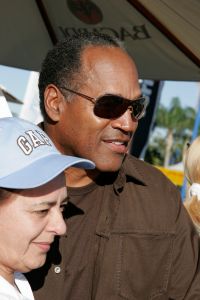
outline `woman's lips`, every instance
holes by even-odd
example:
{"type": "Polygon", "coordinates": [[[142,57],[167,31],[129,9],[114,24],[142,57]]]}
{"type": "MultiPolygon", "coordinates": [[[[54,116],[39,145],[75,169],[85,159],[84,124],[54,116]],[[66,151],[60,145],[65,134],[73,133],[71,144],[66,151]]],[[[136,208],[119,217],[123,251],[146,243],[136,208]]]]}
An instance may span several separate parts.
{"type": "Polygon", "coordinates": [[[35,245],[39,247],[39,248],[45,252],[48,252],[50,249],[50,245],[52,244],[48,243],[42,242],[40,243],[34,243],[35,245]]]}

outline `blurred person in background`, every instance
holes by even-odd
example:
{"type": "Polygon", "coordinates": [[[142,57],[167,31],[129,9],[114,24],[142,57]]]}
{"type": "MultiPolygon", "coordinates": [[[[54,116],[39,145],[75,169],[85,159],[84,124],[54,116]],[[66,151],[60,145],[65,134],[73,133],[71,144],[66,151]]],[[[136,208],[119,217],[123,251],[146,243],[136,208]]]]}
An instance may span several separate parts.
{"type": "Polygon", "coordinates": [[[185,154],[184,164],[185,170],[184,169],[186,180],[187,178],[187,187],[186,198],[184,202],[184,204],[187,210],[190,215],[195,226],[199,234],[200,234],[200,137],[197,137],[188,147],[185,154]]]}

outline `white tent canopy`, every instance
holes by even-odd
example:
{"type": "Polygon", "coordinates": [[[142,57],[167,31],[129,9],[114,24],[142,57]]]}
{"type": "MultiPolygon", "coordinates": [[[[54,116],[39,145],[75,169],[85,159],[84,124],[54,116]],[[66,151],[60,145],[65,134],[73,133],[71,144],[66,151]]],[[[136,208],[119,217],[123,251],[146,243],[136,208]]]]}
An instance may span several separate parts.
{"type": "Polygon", "coordinates": [[[170,80],[187,80],[200,81],[200,1],[194,0],[182,0],[178,1],[170,0],[99,0],[87,1],[61,0],[57,1],[51,0],[0,0],[0,36],[1,40],[0,55],[0,64],[4,65],[32,70],[39,71],[41,63],[46,53],[58,40],[62,39],[66,36],[70,36],[82,31],[96,31],[110,34],[119,38],[124,42],[126,47],[135,60],[139,70],[140,78],[145,79],[170,80]]]}

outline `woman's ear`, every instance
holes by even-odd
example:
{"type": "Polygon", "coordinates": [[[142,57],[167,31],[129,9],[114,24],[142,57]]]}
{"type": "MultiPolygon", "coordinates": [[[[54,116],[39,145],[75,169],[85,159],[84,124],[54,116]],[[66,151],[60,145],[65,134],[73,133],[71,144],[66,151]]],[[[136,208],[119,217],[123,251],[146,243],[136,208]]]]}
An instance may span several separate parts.
{"type": "Polygon", "coordinates": [[[53,121],[59,121],[62,110],[63,101],[65,101],[64,97],[61,93],[59,89],[54,85],[53,84],[49,84],[46,88],[44,92],[44,102],[45,110],[49,118],[53,121]]]}

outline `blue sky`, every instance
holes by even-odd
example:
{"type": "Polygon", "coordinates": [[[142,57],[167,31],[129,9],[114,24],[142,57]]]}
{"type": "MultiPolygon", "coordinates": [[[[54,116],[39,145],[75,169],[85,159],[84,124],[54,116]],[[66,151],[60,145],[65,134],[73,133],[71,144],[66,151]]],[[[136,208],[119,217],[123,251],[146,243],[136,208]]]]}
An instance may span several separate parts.
{"type": "Polygon", "coordinates": [[[179,97],[183,106],[191,106],[195,108],[197,108],[200,94],[200,83],[194,82],[189,82],[165,81],[161,96],[161,101],[164,105],[168,106],[170,102],[173,97],[179,97]]]}
{"type": "Polygon", "coordinates": [[[0,85],[6,88],[7,92],[8,91],[16,97],[21,100],[23,100],[24,95],[30,72],[28,71],[23,70],[14,68],[12,68],[0,65],[0,85]]]}
{"type": "MultiPolygon", "coordinates": [[[[183,106],[191,106],[195,108],[197,107],[198,100],[200,91],[200,85],[195,82],[183,82],[169,81],[165,81],[161,96],[161,103],[163,103],[167,106],[170,102],[173,97],[179,97],[183,106]]],[[[8,91],[16,97],[21,100],[23,100],[30,72],[24,70],[2,66],[0,64],[0,85],[4,86],[6,89],[8,91]]]]}

